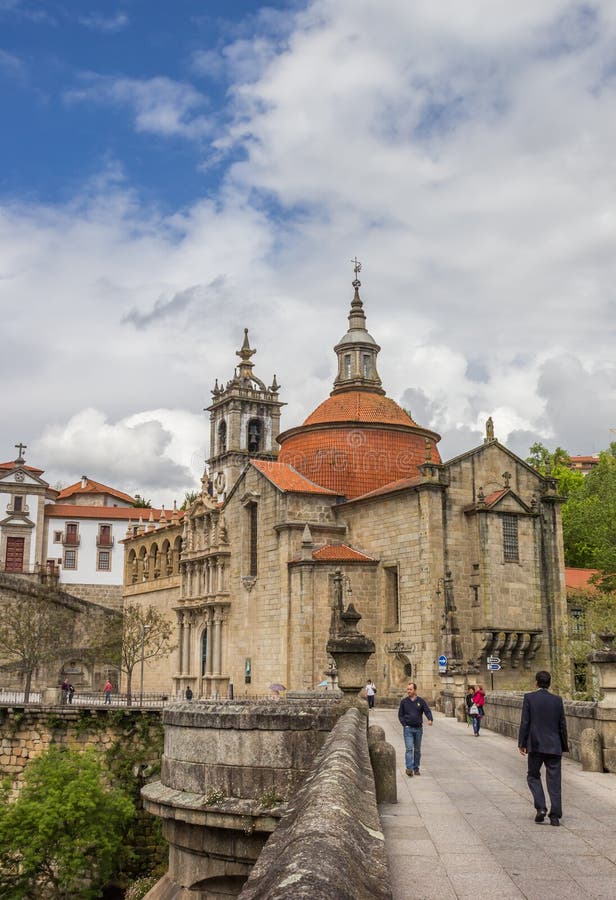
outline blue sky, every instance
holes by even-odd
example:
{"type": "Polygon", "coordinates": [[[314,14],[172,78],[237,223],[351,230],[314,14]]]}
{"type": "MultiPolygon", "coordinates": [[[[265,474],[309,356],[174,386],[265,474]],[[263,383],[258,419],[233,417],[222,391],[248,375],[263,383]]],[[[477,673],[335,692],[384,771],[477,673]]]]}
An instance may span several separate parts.
{"type": "Polygon", "coordinates": [[[16,442],[28,443],[27,460],[45,469],[50,482],[72,483],[85,471],[90,477],[167,503],[198,485],[209,438],[205,408],[215,379],[228,379],[246,326],[256,348],[256,372],[265,382],[277,373],[285,406],[283,428],[299,424],[330,392],[335,369],[334,345],[346,329],[353,256],[362,259],[362,292],[370,331],[382,347],[378,367],[387,393],[440,435],[445,459],[480,443],[490,414],[498,437],[523,456],[534,439],[578,453],[596,453],[614,438],[616,386],[615,342],[616,226],[616,7],[611,0],[439,0],[303,0],[299,3],[71,2],[0,0],[0,310],[3,342],[0,459],[11,459],[16,442]]]}

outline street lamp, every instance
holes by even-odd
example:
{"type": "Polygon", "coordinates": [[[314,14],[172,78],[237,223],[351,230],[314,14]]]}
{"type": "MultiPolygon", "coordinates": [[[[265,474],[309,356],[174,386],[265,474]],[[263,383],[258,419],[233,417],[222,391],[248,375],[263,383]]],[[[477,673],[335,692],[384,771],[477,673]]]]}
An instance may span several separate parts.
{"type": "Polygon", "coordinates": [[[143,703],[143,692],[144,670],[144,655],[145,633],[149,630],[151,626],[147,624],[141,623],[141,655],[140,678],[140,707],[143,703]]]}

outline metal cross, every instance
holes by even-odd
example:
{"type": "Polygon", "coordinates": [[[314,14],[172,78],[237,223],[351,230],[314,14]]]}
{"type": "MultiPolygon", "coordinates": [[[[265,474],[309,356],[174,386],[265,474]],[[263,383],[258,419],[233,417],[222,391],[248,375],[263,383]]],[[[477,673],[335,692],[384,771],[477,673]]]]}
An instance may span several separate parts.
{"type": "Polygon", "coordinates": [[[361,263],[356,257],[350,261],[354,264],[354,271],[356,279],[358,275],[361,271],[362,265],[361,267],[361,263]]]}
{"type": "Polygon", "coordinates": [[[21,459],[23,455],[23,450],[27,449],[27,445],[22,444],[24,443],[20,443],[15,445],[14,445],[17,450],[18,448],[19,454],[19,458],[21,459]]]}

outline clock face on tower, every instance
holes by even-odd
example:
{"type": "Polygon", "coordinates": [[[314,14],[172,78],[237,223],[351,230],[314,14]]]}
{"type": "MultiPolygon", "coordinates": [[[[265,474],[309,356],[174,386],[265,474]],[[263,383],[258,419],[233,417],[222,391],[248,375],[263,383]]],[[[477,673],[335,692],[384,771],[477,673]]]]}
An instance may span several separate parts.
{"type": "Polygon", "coordinates": [[[17,472],[15,475],[15,480],[19,482],[23,482],[25,478],[25,476],[23,472],[17,472]]]}

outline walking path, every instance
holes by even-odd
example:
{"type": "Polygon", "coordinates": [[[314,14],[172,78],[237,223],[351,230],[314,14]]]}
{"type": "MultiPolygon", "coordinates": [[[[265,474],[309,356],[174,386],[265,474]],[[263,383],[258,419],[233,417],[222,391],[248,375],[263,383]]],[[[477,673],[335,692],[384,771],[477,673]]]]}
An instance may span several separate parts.
{"type": "Polygon", "coordinates": [[[396,711],[376,709],[370,713],[370,724],[381,725],[396,750],[398,803],[379,806],[387,848],[394,900],[453,900],[459,898],[498,900],[558,898],[562,900],[585,898],[616,899],[616,780],[615,775],[583,772],[579,763],[563,758],[563,818],[560,828],[534,824],[534,810],[526,781],[526,763],[512,740],[485,730],[475,739],[469,726],[435,713],[434,726],[424,728],[420,777],[406,777],[404,765],[404,745],[396,711]]]}

